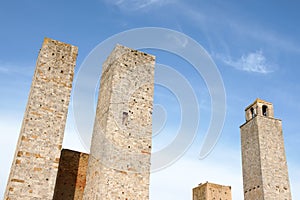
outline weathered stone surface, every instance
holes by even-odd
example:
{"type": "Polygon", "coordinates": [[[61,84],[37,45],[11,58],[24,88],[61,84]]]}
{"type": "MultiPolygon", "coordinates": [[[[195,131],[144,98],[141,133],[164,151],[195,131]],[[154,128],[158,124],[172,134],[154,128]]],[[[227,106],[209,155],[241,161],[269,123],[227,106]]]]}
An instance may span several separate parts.
{"type": "Polygon", "coordinates": [[[5,199],[20,199],[24,200],[31,199],[52,199],[53,195],[61,149],[72,85],[75,64],[78,50],[77,47],[54,40],[45,38],[37,60],[36,67],[32,82],[27,105],[13,162],[5,194],[5,199]]]}
{"type": "Polygon", "coordinates": [[[55,186],[55,190],[53,200],[81,200],[83,197],[83,192],[85,187],[86,181],[86,175],[88,160],[89,155],[84,153],[74,151],[66,149],[63,149],[61,153],[58,172],[55,186]]]}
{"type": "Polygon", "coordinates": [[[198,187],[193,188],[193,200],[230,200],[232,199],[231,192],[231,187],[229,186],[225,186],[207,182],[203,184],[199,184],[198,187]]]}
{"type": "Polygon", "coordinates": [[[87,181],[84,193],[84,199],[99,199],[103,200],[120,199],[138,199],[145,200],[149,198],[149,185],[150,165],[152,126],[152,112],[154,81],[154,69],[155,57],[150,55],[118,45],[117,45],[104,64],[102,74],[92,141],[87,173],[87,181]]]}
{"type": "Polygon", "coordinates": [[[290,189],[287,165],[285,154],[281,120],[274,118],[273,105],[270,103],[259,99],[246,108],[246,123],[240,127],[241,131],[242,159],[244,194],[245,200],[272,200],[276,199],[291,200],[291,193],[290,189]]]}

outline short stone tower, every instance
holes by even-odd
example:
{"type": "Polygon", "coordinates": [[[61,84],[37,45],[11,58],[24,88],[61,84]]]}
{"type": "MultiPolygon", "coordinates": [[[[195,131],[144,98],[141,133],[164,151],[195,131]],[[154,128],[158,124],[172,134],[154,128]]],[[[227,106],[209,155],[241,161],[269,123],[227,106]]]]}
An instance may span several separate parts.
{"type": "Polygon", "coordinates": [[[199,184],[198,187],[193,188],[193,200],[230,200],[232,199],[231,192],[231,187],[229,186],[225,186],[207,182],[203,184],[199,184]]]}
{"type": "Polygon", "coordinates": [[[141,52],[117,45],[103,65],[101,81],[93,133],[87,173],[87,181],[83,199],[107,200],[116,199],[140,199],[144,200],[149,199],[149,186],[150,166],[152,127],[152,109],[153,105],[154,73],[155,57],[141,52]]]}
{"type": "Polygon", "coordinates": [[[274,118],[273,104],[262,100],[258,99],[245,109],[246,118],[246,122],[240,127],[241,133],[242,162],[243,172],[244,200],[272,200],[276,199],[291,200],[291,193],[290,189],[287,165],[285,154],[281,120],[274,118]]]}
{"type": "Polygon", "coordinates": [[[80,200],[82,199],[86,181],[86,172],[88,163],[88,159],[89,155],[88,154],[75,151],[66,149],[62,149],[61,154],[56,182],[53,200],[80,200]]]}
{"type": "Polygon", "coordinates": [[[40,199],[51,200],[53,196],[63,138],[71,91],[75,64],[78,50],[77,47],[54,40],[45,38],[37,60],[35,72],[33,78],[26,109],[15,154],[10,173],[4,199],[6,200],[19,199],[25,200],[34,199],[40,199]]]}

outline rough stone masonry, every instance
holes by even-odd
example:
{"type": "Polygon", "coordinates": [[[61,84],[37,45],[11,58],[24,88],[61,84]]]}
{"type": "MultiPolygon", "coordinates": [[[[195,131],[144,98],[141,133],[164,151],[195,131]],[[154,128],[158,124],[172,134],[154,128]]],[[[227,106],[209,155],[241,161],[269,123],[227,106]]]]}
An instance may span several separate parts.
{"type": "Polygon", "coordinates": [[[34,74],[24,117],[12,165],[4,198],[5,200],[20,199],[24,200],[35,199],[51,200],[53,196],[61,150],[71,90],[75,65],[78,51],[77,47],[47,38],[46,37],[39,53],[34,74]]]}
{"type": "Polygon", "coordinates": [[[284,200],[292,200],[289,181],[287,164],[285,154],[281,120],[274,118],[273,104],[259,99],[257,99],[256,101],[245,109],[246,117],[246,122],[240,127],[241,133],[242,157],[243,178],[244,194],[244,200],[273,200],[277,199],[284,200]]]}
{"type": "Polygon", "coordinates": [[[83,196],[83,192],[85,187],[86,181],[86,172],[88,163],[88,159],[89,155],[85,153],[75,151],[66,149],[62,149],[61,154],[58,172],[55,187],[54,193],[53,200],[81,200],[83,196]]]}
{"type": "Polygon", "coordinates": [[[88,165],[86,186],[83,199],[93,199],[102,200],[123,199],[132,200],[134,199],[145,200],[149,199],[149,187],[150,165],[152,126],[152,115],[154,80],[154,71],[155,57],[123,46],[117,45],[103,65],[101,81],[95,120],[88,165]]]}
{"type": "Polygon", "coordinates": [[[193,200],[232,200],[231,190],[231,186],[226,186],[212,183],[206,182],[207,183],[199,184],[197,187],[193,188],[193,200]]]}

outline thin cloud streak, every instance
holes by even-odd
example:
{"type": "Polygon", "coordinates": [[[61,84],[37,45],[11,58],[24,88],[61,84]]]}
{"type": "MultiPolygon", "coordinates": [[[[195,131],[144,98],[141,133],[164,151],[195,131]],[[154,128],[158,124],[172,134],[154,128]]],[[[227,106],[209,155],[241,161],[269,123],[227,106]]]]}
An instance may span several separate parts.
{"type": "MultiPolygon", "coordinates": [[[[195,24],[206,34],[208,38],[213,34],[216,38],[216,36],[220,30],[229,30],[238,38],[247,38],[255,40],[266,44],[272,48],[276,47],[287,51],[299,54],[300,52],[300,48],[295,41],[291,38],[287,37],[284,35],[280,35],[272,30],[268,29],[250,21],[246,23],[236,18],[229,17],[223,14],[221,10],[217,15],[215,10],[213,16],[209,10],[197,10],[193,7],[183,1],[176,1],[177,6],[186,10],[183,14],[190,19],[196,22],[195,24]],[[222,16],[222,20],[220,20],[220,16],[222,16]]],[[[223,37],[219,35],[218,37],[223,37]]]]}
{"type": "Polygon", "coordinates": [[[175,34],[171,35],[171,34],[167,37],[171,40],[173,40],[175,45],[181,47],[181,48],[185,48],[188,44],[188,39],[185,37],[180,37],[177,35],[173,35],[175,34]]]}
{"type": "Polygon", "coordinates": [[[5,63],[0,61],[0,75],[2,74],[7,75],[16,74],[20,75],[19,74],[27,76],[32,76],[34,68],[32,67],[35,65],[29,65],[23,66],[9,63],[5,63]]]}
{"type": "Polygon", "coordinates": [[[269,45],[274,47],[274,46],[287,51],[292,52],[299,54],[300,52],[300,47],[296,45],[294,41],[293,41],[289,38],[287,38],[267,29],[257,27],[253,28],[253,26],[246,26],[242,23],[237,22],[233,23],[233,22],[229,24],[231,24],[231,29],[232,27],[235,31],[235,32],[240,34],[241,35],[247,36],[254,39],[268,44],[269,45]]]}
{"type": "Polygon", "coordinates": [[[111,0],[106,0],[106,3],[116,6],[120,9],[124,11],[135,11],[142,10],[155,6],[162,6],[171,2],[172,1],[166,0],[115,0],[109,1],[111,0]]]}
{"type": "Polygon", "coordinates": [[[6,74],[9,73],[9,70],[5,67],[0,66],[0,75],[2,73],[6,74]]]}

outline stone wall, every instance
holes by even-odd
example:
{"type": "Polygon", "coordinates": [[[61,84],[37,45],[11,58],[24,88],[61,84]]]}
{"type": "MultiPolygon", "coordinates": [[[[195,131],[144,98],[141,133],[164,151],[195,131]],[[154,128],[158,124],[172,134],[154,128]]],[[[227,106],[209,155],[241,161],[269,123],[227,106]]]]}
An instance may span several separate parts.
{"type": "Polygon", "coordinates": [[[198,187],[194,188],[193,189],[193,200],[230,200],[232,199],[231,192],[231,187],[229,186],[225,186],[207,182],[203,184],[199,184],[198,187]]]}
{"type": "Polygon", "coordinates": [[[84,153],[74,151],[66,149],[63,149],[61,153],[58,172],[55,186],[55,190],[53,200],[81,200],[83,197],[83,192],[85,187],[86,181],[86,172],[88,163],[88,159],[89,155],[84,153]]]}
{"type": "Polygon", "coordinates": [[[17,145],[5,194],[5,199],[20,199],[24,200],[31,199],[52,199],[55,185],[62,144],[72,85],[74,70],[78,49],[74,46],[46,38],[39,53],[34,74],[24,117],[17,145]]]}
{"type": "Polygon", "coordinates": [[[262,178],[264,193],[265,200],[278,199],[282,199],[291,200],[291,193],[290,189],[288,171],[285,153],[283,136],[282,131],[282,124],[281,120],[264,117],[258,117],[257,122],[258,120],[259,134],[259,139],[260,149],[262,178]]]}
{"type": "MultiPolygon", "coordinates": [[[[289,184],[288,169],[285,154],[281,120],[273,118],[273,108],[272,104],[260,101],[259,104],[263,103],[264,105],[268,105],[270,115],[264,116],[260,111],[243,125],[241,127],[242,162],[243,170],[243,174],[244,194],[245,200],[250,200],[254,199],[261,200],[265,200],[282,199],[291,200],[291,193],[289,184]]],[[[263,107],[258,105],[257,107],[263,107]]],[[[245,112],[248,112],[247,108],[245,112]]]]}
{"type": "Polygon", "coordinates": [[[95,121],[88,166],[86,187],[84,193],[84,199],[99,199],[103,200],[118,199],[141,199],[145,200],[149,198],[149,184],[151,145],[152,131],[152,112],[154,81],[154,69],[155,57],[150,55],[118,45],[117,45],[111,54],[103,65],[103,67],[95,121]]]}
{"type": "Polygon", "coordinates": [[[263,200],[263,188],[261,166],[261,160],[259,144],[259,139],[257,121],[258,117],[256,117],[249,121],[241,127],[241,135],[242,157],[243,183],[245,200],[255,199],[259,200],[263,200]]]}

